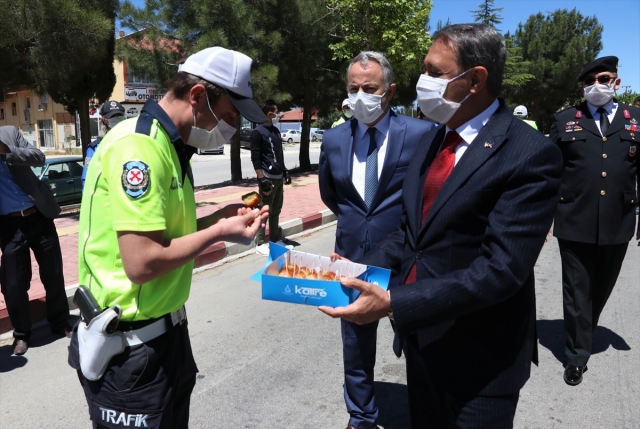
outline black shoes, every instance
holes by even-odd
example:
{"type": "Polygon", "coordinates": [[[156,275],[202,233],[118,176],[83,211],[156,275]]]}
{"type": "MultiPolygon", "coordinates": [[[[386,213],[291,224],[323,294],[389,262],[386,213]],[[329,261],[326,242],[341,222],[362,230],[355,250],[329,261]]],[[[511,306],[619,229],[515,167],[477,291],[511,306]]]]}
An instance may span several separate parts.
{"type": "Polygon", "coordinates": [[[583,373],[588,371],[587,365],[582,366],[568,365],[565,369],[563,377],[565,382],[569,385],[575,386],[581,383],[583,379],[583,373]]]}
{"type": "Polygon", "coordinates": [[[18,339],[14,339],[13,348],[14,346],[13,353],[14,354],[20,356],[25,354],[27,352],[28,348],[28,343],[24,340],[18,339]]]}

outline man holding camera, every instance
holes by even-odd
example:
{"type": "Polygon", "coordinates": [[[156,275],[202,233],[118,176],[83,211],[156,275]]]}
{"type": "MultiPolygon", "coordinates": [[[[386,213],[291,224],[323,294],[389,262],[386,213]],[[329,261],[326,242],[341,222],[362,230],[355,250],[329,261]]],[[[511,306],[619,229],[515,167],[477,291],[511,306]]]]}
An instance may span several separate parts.
{"type": "MultiPolygon", "coordinates": [[[[283,145],[280,132],[275,126],[279,119],[278,105],[272,100],[266,100],[261,109],[268,119],[267,124],[258,124],[250,136],[251,158],[259,184],[260,193],[263,205],[268,205],[270,209],[268,220],[269,228],[269,240],[285,246],[279,225],[279,217],[283,204],[283,184],[290,185],[291,181],[284,163],[283,150],[283,145]]],[[[264,256],[269,255],[269,245],[265,238],[265,228],[261,228],[258,232],[256,238],[256,252],[264,256]]]]}

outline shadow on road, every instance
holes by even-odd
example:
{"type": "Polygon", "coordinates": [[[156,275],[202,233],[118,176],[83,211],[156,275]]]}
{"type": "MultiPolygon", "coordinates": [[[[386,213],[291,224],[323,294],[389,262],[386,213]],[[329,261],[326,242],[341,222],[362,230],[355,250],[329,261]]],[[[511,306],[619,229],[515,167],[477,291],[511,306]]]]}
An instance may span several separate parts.
{"type": "Polygon", "coordinates": [[[408,402],[407,385],[384,382],[374,382],[376,401],[379,408],[379,425],[386,429],[406,429],[410,428],[410,423],[408,402]]]}
{"type": "MultiPolygon", "coordinates": [[[[537,331],[540,344],[552,352],[555,358],[564,365],[566,364],[565,349],[565,344],[564,321],[560,319],[554,320],[537,320],[537,331]]],[[[617,350],[627,351],[631,349],[624,339],[614,332],[607,328],[602,326],[598,326],[593,335],[592,354],[597,354],[607,350],[610,346],[617,350]]]]}

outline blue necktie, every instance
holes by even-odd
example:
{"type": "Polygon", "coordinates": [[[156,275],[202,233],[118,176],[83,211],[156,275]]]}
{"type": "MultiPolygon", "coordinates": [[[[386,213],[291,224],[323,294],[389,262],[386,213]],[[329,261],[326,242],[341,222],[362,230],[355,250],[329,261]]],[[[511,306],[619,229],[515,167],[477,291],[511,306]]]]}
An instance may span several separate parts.
{"type": "MultiPolygon", "coordinates": [[[[376,128],[372,127],[367,130],[370,140],[367,156],[365,174],[365,196],[364,200],[368,210],[371,206],[378,186],[378,149],[375,138],[376,128]]],[[[370,249],[370,244],[368,230],[367,232],[364,245],[364,253],[366,254],[370,249]]]]}
{"type": "Polygon", "coordinates": [[[365,176],[365,190],[364,194],[365,196],[364,200],[367,208],[370,208],[376,192],[378,184],[378,149],[375,138],[376,128],[372,127],[367,130],[367,134],[369,134],[370,139],[369,148],[367,154],[365,176]]]}

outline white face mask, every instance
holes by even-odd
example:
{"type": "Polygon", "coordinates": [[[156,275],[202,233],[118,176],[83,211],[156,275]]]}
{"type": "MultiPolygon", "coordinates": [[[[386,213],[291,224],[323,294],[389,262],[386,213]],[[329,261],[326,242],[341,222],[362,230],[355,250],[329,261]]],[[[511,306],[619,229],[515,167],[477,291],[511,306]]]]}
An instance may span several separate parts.
{"type": "Polygon", "coordinates": [[[272,124],[272,125],[276,125],[278,122],[279,124],[280,116],[279,114],[275,114],[277,115],[273,118],[271,118],[272,124]]]}
{"type": "Polygon", "coordinates": [[[586,101],[595,106],[600,107],[605,105],[612,99],[615,94],[614,85],[615,87],[615,82],[608,84],[599,84],[597,83],[590,86],[584,88],[584,93],[586,101]]]}
{"type": "Polygon", "coordinates": [[[454,102],[444,99],[444,94],[449,83],[464,75],[472,69],[466,71],[451,79],[444,79],[432,77],[424,74],[420,76],[416,87],[418,104],[423,114],[428,118],[441,124],[446,124],[453,116],[460,106],[471,94],[470,92],[464,99],[459,102],[454,102]]]}
{"type": "Polygon", "coordinates": [[[228,142],[235,133],[236,131],[235,127],[228,124],[223,120],[218,119],[214,112],[211,110],[207,94],[207,102],[209,109],[218,122],[216,126],[210,131],[196,127],[196,116],[194,111],[194,125],[191,130],[188,140],[186,144],[201,149],[210,149],[219,147],[228,142]]]}
{"type": "Polygon", "coordinates": [[[349,119],[353,117],[353,111],[350,109],[345,109],[345,111],[343,112],[346,118],[350,118],[349,119]]]}
{"type": "Polygon", "coordinates": [[[365,124],[369,124],[374,122],[384,113],[384,109],[381,106],[381,101],[386,92],[381,95],[370,94],[363,92],[359,92],[348,94],[349,103],[355,117],[359,121],[365,124]]]}

